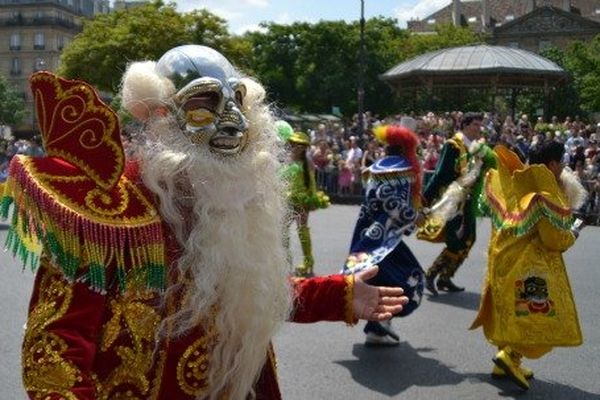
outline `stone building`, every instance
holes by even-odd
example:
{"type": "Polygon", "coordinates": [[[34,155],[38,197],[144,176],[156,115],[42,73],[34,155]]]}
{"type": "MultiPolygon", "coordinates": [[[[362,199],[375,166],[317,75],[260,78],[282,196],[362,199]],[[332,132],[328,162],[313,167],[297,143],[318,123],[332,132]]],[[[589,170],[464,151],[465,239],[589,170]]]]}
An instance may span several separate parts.
{"type": "Polygon", "coordinates": [[[82,29],[82,22],[84,18],[90,18],[99,13],[105,13],[109,11],[109,5],[108,0],[0,0],[0,71],[7,79],[26,100],[28,109],[32,110],[29,117],[22,126],[16,127],[16,131],[28,135],[33,134],[35,123],[32,96],[28,88],[27,80],[30,74],[39,70],[56,70],[59,65],[59,58],[62,50],[82,29]]]}
{"type": "Polygon", "coordinates": [[[416,33],[429,33],[434,31],[436,24],[451,23],[458,26],[467,26],[478,32],[487,33],[490,43],[529,50],[537,53],[550,46],[563,48],[575,40],[588,40],[600,33],[600,0],[475,0],[471,1],[449,0],[449,5],[422,19],[408,22],[408,29],[416,33]]]}

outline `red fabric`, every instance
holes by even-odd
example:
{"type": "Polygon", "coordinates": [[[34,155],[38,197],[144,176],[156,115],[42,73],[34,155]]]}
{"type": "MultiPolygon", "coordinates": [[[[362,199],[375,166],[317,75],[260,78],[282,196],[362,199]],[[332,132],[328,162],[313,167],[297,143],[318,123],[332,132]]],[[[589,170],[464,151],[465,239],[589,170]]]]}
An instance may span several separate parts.
{"type": "Polygon", "coordinates": [[[23,177],[19,182],[29,187],[41,187],[48,192],[48,198],[40,196],[47,203],[54,202],[72,204],[80,214],[106,220],[106,215],[98,214],[97,210],[111,210],[117,205],[126,204],[125,208],[118,213],[111,213],[110,217],[116,222],[127,221],[133,219],[147,219],[148,211],[147,199],[139,196],[133,189],[131,185],[125,185],[121,188],[117,187],[109,191],[102,191],[100,195],[90,196],[98,187],[95,181],[87,176],[77,167],[61,159],[50,157],[22,158],[31,164],[30,168],[19,157],[15,157],[10,167],[10,176],[23,177]],[[95,207],[91,208],[89,202],[95,207]],[[102,196],[108,196],[108,200],[102,196]]]}
{"type": "MultiPolygon", "coordinates": [[[[142,369],[125,369],[131,376],[110,393],[129,391],[140,398],[166,400],[193,400],[193,396],[182,391],[177,373],[182,355],[200,338],[204,337],[205,332],[201,327],[180,338],[160,341],[157,346],[153,340],[142,342],[144,347],[136,347],[132,334],[135,323],[126,314],[126,310],[144,306],[150,307],[164,318],[165,310],[158,295],[137,297],[131,293],[120,296],[115,286],[105,296],[92,291],[81,283],[66,283],[71,285],[73,295],[67,311],[63,316],[46,327],[45,332],[56,334],[68,344],[68,349],[61,354],[63,359],[76,365],[82,377],[72,390],[72,394],[79,400],[94,400],[100,397],[91,376],[96,376],[100,382],[109,381],[116,372],[123,373],[123,357],[128,354],[154,356],[146,371],[142,369]],[[108,349],[101,349],[103,341],[110,333],[108,327],[114,319],[117,302],[123,314],[118,317],[120,331],[108,349]],[[149,382],[147,391],[139,391],[141,381],[149,382]],[[163,352],[166,356],[163,367],[159,368],[163,352]]],[[[347,309],[347,283],[343,275],[292,280],[295,293],[295,309],[291,318],[293,322],[344,321],[347,309]]],[[[274,356],[266,357],[266,363],[255,387],[258,400],[277,400],[281,398],[276,371],[272,364],[274,356]]],[[[44,263],[38,272],[29,310],[33,311],[48,290],[43,284],[49,274],[57,274],[56,269],[44,263]]],[[[170,257],[175,257],[180,253],[176,247],[168,245],[170,257]]],[[[36,393],[30,392],[30,398],[35,399],[36,393]]],[[[166,236],[172,242],[172,236],[166,236]]]]}
{"type": "Polygon", "coordinates": [[[104,189],[113,189],[123,172],[125,158],[120,136],[118,117],[107,105],[102,102],[93,88],[85,82],[76,80],[65,80],[47,71],[34,73],[30,78],[31,89],[34,96],[39,125],[42,135],[44,147],[48,155],[64,159],[77,166],[104,189]]]}
{"type": "MultiPolygon", "coordinates": [[[[96,390],[91,375],[93,363],[97,348],[96,342],[100,332],[102,319],[104,315],[106,297],[98,293],[89,290],[85,284],[64,282],[71,287],[73,300],[67,312],[59,319],[51,323],[45,328],[44,332],[55,334],[64,341],[69,347],[61,354],[64,359],[72,362],[81,373],[81,379],[71,391],[79,399],[96,399],[96,390]]],[[[38,305],[38,301],[41,296],[45,296],[46,304],[55,299],[51,295],[49,275],[60,276],[60,272],[42,262],[37,273],[30,305],[30,312],[38,305]],[[46,297],[50,294],[50,298],[46,297]]],[[[60,394],[51,394],[50,399],[64,399],[60,394]]],[[[37,393],[27,392],[32,399],[37,399],[37,393]]],[[[33,328],[28,324],[27,329],[33,328]]]]}
{"type": "Polygon", "coordinates": [[[320,321],[345,321],[347,309],[346,296],[347,284],[343,275],[330,275],[332,276],[319,277],[304,279],[292,279],[295,295],[294,306],[294,310],[291,317],[291,322],[308,323],[320,321]]]}

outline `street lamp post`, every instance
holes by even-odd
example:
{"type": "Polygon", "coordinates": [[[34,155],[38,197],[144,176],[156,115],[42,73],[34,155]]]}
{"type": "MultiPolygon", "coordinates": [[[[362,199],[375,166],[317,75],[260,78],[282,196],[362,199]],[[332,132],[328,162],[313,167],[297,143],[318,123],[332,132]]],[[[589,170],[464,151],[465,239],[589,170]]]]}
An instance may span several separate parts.
{"type": "Polygon", "coordinates": [[[364,9],[364,0],[361,0],[361,8],[360,31],[360,38],[359,61],[358,87],[357,91],[358,99],[358,131],[361,137],[363,136],[364,132],[364,85],[365,65],[364,67],[365,55],[364,30],[365,26],[364,9]]]}

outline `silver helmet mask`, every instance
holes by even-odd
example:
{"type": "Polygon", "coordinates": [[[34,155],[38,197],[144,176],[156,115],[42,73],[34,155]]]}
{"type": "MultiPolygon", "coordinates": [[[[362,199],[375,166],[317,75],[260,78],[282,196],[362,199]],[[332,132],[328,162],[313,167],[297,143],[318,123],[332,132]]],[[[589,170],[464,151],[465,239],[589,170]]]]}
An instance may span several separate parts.
{"type": "Polygon", "coordinates": [[[176,92],[173,98],[175,113],[182,129],[192,143],[199,145],[208,145],[211,151],[224,155],[235,155],[243,151],[247,142],[248,130],[248,122],[242,111],[243,103],[246,93],[246,89],[237,72],[225,57],[211,48],[197,45],[187,45],[175,48],[165,53],[157,63],[155,69],[158,74],[167,78],[176,86],[176,92]]]}

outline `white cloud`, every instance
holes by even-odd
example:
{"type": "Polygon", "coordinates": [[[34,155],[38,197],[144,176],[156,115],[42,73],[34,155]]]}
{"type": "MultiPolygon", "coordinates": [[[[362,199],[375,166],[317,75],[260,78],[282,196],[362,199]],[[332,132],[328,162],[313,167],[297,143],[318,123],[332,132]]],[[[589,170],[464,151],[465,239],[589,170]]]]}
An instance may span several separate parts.
{"type": "Polygon", "coordinates": [[[190,11],[196,9],[207,9],[216,14],[216,10],[226,11],[230,13],[251,12],[258,8],[264,9],[269,7],[270,3],[269,0],[204,0],[200,1],[196,0],[176,0],[177,8],[181,11],[190,11]]]}
{"type": "Polygon", "coordinates": [[[419,0],[415,3],[410,5],[401,5],[394,10],[396,18],[397,18],[401,27],[406,27],[406,22],[412,19],[422,19],[444,7],[450,3],[450,0],[419,0]]]}
{"type": "Polygon", "coordinates": [[[244,0],[241,2],[249,5],[261,8],[265,8],[269,6],[269,1],[267,0],[244,0]]]}
{"type": "Polygon", "coordinates": [[[293,22],[291,17],[289,13],[286,12],[279,15],[275,18],[275,22],[278,24],[285,25],[290,24],[293,22]]]}
{"type": "Polygon", "coordinates": [[[249,24],[247,25],[243,25],[236,29],[234,33],[238,35],[241,35],[247,32],[259,32],[266,33],[267,29],[263,27],[262,27],[258,24],[249,24]]]}

